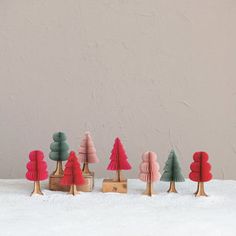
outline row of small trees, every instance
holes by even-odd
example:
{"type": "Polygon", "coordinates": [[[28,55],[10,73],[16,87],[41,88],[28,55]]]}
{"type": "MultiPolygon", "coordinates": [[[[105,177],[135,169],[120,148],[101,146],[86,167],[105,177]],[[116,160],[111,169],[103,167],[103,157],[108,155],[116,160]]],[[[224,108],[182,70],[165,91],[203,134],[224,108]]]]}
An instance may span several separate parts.
{"type": "MultiPolygon", "coordinates": [[[[100,161],[97,156],[95,147],[90,134],[86,132],[84,137],[79,148],[79,162],[78,161],[76,156],[74,152],[69,152],[69,146],[66,141],[67,140],[66,135],[62,132],[58,132],[53,134],[53,143],[51,143],[50,148],[49,158],[54,161],[56,161],[56,168],[52,175],[57,176],[63,176],[63,179],[60,181],[62,185],[72,185],[70,192],[74,194],[76,187],[74,186],[84,184],[85,181],[81,172],[79,163],[83,163],[83,169],[84,174],[90,174],[88,163],[96,163],[100,161]],[[67,161],[65,166],[65,170],[63,172],[63,168],[62,161],[67,161]]],[[[43,180],[48,178],[47,166],[45,162],[42,157],[44,156],[42,151],[36,150],[37,151],[32,151],[29,155],[30,162],[26,165],[28,170],[26,174],[26,178],[32,181],[35,181],[35,185],[33,193],[37,192],[37,193],[41,194],[39,180],[43,180]],[[40,166],[43,165],[43,168],[40,166]]]]}
{"type": "MultiPolygon", "coordinates": [[[[154,182],[160,179],[162,181],[170,182],[170,186],[168,192],[172,192],[177,193],[175,186],[175,182],[184,182],[185,179],[181,171],[180,165],[176,154],[174,150],[172,150],[169,155],[168,159],[165,163],[164,172],[161,177],[159,170],[159,165],[157,162],[157,155],[153,152],[145,152],[142,157],[142,162],[140,165],[140,172],[139,177],[142,181],[147,182],[147,186],[146,190],[144,194],[151,196],[154,192],[153,187],[153,182],[154,182]]],[[[194,161],[190,166],[191,171],[188,177],[193,181],[198,182],[198,186],[197,190],[195,194],[197,196],[207,196],[204,190],[204,182],[210,181],[212,178],[212,174],[210,173],[211,167],[210,163],[208,163],[208,154],[205,152],[196,152],[193,156],[194,161]]]]}
{"type": "MultiPolygon", "coordinates": [[[[83,172],[90,173],[89,167],[88,163],[95,163],[99,161],[92,139],[89,133],[86,133],[84,138],[81,143],[79,150],[79,155],[77,159],[75,152],[69,152],[69,146],[66,142],[66,137],[64,133],[58,132],[53,135],[54,142],[50,146],[51,151],[49,155],[50,159],[57,161],[56,169],[54,172],[55,175],[59,175],[63,174],[63,178],[60,180],[62,185],[70,186],[70,193],[75,194],[77,193],[76,186],[83,185],[85,181],[80,168],[80,163],[83,163],[83,172]],[[62,166],[62,161],[64,161],[67,160],[64,172],[62,166]]],[[[176,153],[172,150],[165,165],[163,174],[161,177],[159,170],[159,165],[157,162],[157,155],[153,152],[145,152],[142,156],[142,161],[140,165],[140,171],[139,178],[147,183],[145,194],[151,196],[154,192],[153,187],[153,183],[158,180],[170,182],[170,187],[168,192],[177,192],[175,186],[175,182],[182,182],[186,180],[183,177],[176,153]]],[[[211,167],[208,162],[208,155],[204,152],[198,152],[193,155],[194,162],[190,165],[191,172],[189,176],[191,180],[198,182],[198,188],[196,194],[198,196],[206,195],[204,191],[204,187],[203,183],[210,180],[212,176],[210,172],[211,167]]],[[[28,155],[30,160],[27,166],[26,178],[35,182],[33,193],[43,194],[40,189],[39,181],[48,178],[47,163],[43,160],[44,156],[42,152],[37,150],[32,152],[28,155]]],[[[122,170],[127,170],[131,169],[126,152],[119,138],[116,138],[113,148],[111,152],[110,162],[106,170],[116,171],[116,176],[115,181],[119,182],[125,180],[121,173],[122,170]]]]}

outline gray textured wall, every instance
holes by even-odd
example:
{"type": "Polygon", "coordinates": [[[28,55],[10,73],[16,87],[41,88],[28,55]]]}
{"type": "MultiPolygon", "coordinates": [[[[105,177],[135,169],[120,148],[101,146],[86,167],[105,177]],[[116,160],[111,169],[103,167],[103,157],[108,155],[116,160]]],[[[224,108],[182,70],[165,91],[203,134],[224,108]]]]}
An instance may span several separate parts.
{"type": "MultiPolygon", "coordinates": [[[[84,131],[91,130],[101,162],[93,167],[99,176],[107,176],[106,167],[115,136],[120,136],[126,148],[133,170],[126,174],[130,177],[136,177],[142,151],[151,150],[156,151],[162,168],[171,148],[175,147],[180,156],[184,174],[188,175],[193,152],[197,150],[205,150],[209,152],[213,168],[213,173],[216,178],[236,179],[236,41],[236,1],[231,0],[161,0],[144,1],[140,0],[79,0],[20,0],[0,0],[0,138],[0,178],[16,178],[24,176],[29,149],[42,149],[48,158],[52,132],[59,130],[66,132],[71,149],[77,150],[84,131]]],[[[48,161],[50,172],[56,163],[48,161]]]]}

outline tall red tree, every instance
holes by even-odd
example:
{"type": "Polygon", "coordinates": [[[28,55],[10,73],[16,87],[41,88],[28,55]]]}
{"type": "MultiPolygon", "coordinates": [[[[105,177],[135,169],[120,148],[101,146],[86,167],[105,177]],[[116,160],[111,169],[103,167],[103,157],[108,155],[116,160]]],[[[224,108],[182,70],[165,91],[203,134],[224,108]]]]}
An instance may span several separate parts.
{"type": "Polygon", "coordinates": [[[190,171],[189,178],[193,181],[198,182],[198,186],[196,194],[196,196],[207,196],[204,190],[204,182],[210,181],[212,178],[211,170],[211,166],[209,162],[208,161],[209,158],[207,153],[205,152],[195,152],[193,156],[193,158],[194,162],[190,165],[191,173],[190,171]]]}
{"type": "Polygon", "coordinates": [[[111,170],[114,171],[114,169],[117,173],[117,176],[116,181],[120,181],[119,182],[123,180],[121,174],[121,170],[127,170],[131,169],[131,165],[128,162],[128,158],[126,154],[125,150],[119,138],[117,137],[115,140],[114,146],[113,147],[110,158],[110,162],[107,168],[107,170],[111,170]]]}
{"type": "Polygon", "coordinates": [[[34,181],[34,189],[31,195],[34,194],[39,194],[43,195],[43,193],[41,191],[40,185],[40,181],[44,180],[48,178],[47,165],[47,163],[42,159],[44,159],[44,155],[42,151],[38,150],[34,150],[29,153],[29,157],[30,161],[28,162],[26,166],[27,170],[26,174],[26,178],[31,181],[34,181]]]}
{"type": "Polygon", "coordinates": [[[61,185],[70,186],[70,190],[69,193],[74,195],[79,193],[78,192],[76,186],[79,186],[84,184],[85,182],[85,180],[82,174],[81,168],[75,153],[74,151],[71,151],[67,162],[65,166],[64,175],[62,179],[61,180],[61,185]]]}

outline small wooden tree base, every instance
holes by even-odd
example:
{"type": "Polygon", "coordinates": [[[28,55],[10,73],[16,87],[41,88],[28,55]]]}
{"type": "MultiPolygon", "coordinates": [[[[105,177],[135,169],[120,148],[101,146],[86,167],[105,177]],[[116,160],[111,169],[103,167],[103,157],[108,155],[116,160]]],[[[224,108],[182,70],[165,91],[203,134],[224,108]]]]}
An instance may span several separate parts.
{"type": "Polygon", "coordinates": [[[175,183],[176,182],[172,181],[171,180],[169,190],[166,192],[171,193],[177,193],[177,191],[175,187],[175,183]]]}
{"type": "Polygon", "coordinates": [[[199,182],[198,185],[197,192],[196,190],[195,195],[196,197],[205,196],[207,197],[208,196],[205,192],[204,187],[204,182],[199,182]]]}
{"type": "Polygon", "coordinates": [[[153,186],[153,183],[147,183],[146,185],[146,189],[144,193],[142,194],[145,195],[150,196],[151,198],[152,195],[156,195],[155,194],[153,186]]]}
{"type": "Polygon", "coordinates": [[[80,194],[78,190],[77,191],[77,186],[76,185],[72,185],[71,184],[70,189],[68,193],[69,194],[71,194],[75,196],[76,195],[80,194]]]}
{"type": "Polygon", "coordinates": [[[62,179],[63,175],[57,175],[51,174],[49,178],[49,190],[55,191],[59,191],[68,192],[70,188],[69,186],[64,186],[60,185],[61,177],[62,179]]]}
{"type": "Polygon", "coordinates": [[[39,181],[35,181],[34,184],[34,189],[32,193],[31,192],[31,196],[33,195],[40,194],[38,195],[43,195],[42,190],[41,192],[40,182],[39,181]]]}
{"type": "Polygon", "coordinates": [[[127,193],[127,179],[120,182],[112,180],[113,179],[105,179],[103,180],[102,191],[105,192],[112,192],[123,193],[127,193]]]}
{"type": "Polygon", "coordinates": [[[89,172],[92,174],[87,174],[83,173],[83,177],[85,178],[85,184],[80,186],[77,186],[77,190],[80,191],[85,192],[89,192],[93,191],[94,185],[94,172],[89,172]]]}

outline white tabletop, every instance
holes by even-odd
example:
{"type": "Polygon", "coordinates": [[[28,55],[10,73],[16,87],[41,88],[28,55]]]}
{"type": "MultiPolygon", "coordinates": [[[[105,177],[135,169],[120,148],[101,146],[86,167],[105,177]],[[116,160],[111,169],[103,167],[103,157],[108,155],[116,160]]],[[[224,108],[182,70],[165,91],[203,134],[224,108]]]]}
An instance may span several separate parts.
{"type": "Polygon", "coordinates": [[[162,182],[157,182],[154,189],[159,193],[151,198],[141,194],[145,188],[145,183],[138,180],[128,180],[128,194],[106,193],[101,192],[101,184],[102,180],[95,180],[95,190],[90,193],[82,193],[75,197],[62,192],[53,192],[46,189],[48,182],[43,182],[42,187],[45,196],[39,196],[29,197],[33,187],[33,183],[25,180],[0,180],[0,235],[22,235],[26,236],[63,235],[104,236],[109,235],[116,236],[181,235],[213,235],[236,236],[236,181],[231,181],[213,180],[205,185],[206,191],[209,195],[209,197],[196,198],[192,193],[196,190],[197,184],[188,180],[183,183],[177,183],[176,187],[180,194],[169,194],[165,192],[168,188],[168,183],[162,182]]]}

